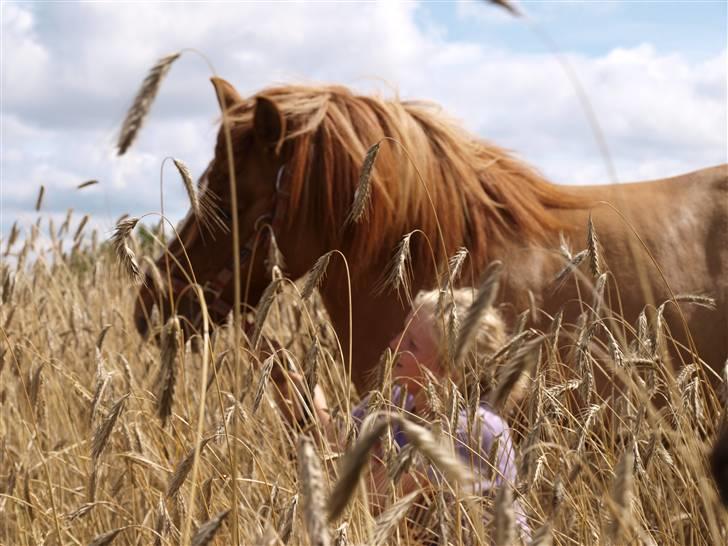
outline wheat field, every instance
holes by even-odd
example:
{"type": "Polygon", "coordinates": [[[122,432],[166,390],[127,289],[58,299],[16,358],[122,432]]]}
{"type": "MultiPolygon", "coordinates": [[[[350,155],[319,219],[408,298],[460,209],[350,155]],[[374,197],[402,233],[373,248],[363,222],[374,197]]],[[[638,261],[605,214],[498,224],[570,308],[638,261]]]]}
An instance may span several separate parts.
{"type": "MultiPolygon", "coordinates": [[[[0,373],[0,543],[10,545],[59,544],[274,544],[428,544],[406,523],[417,511],[434,531],[430,544],[517,543],[511,497],[518,499],[533,532],[529,544],[597,545],[602,544],[722,544],[726,539],[726,520],[706,468],[706,454],[719,422],[719,397],[696,366],[685,366],[676,377],[664,372],[664,337],[658,320],[625,325],[627,336],[609,336],[605,346],[583,342],[604,324],[597,309],[578,325],[554,324],[544,338],[526,328],[513,332],[500,357],[504,368],[521,366],[523,340],[535,338],[528,351],[530,373],[524,401],[508,415],[516,429],[519,479],[512,489],[477,503],[448,479],[417,496],[400,494],[397,479],[403,469],[448,463],[448,423],[456,409],[469,404],[468,396],[447,385],[431,385],[431,421],[441,423],[418,450],[399,454],[385,426],[381,431],[381,463],[392,477],[385,509],[377,514],[366,501],[366,481],[362,472],[367,445],[354,448],[356,461],[329,448],[316,426],[290,427],[273,403],[272,362],[241,346],[237,373],[241,391],[235,392],[233,332],[230,323],[213,330],[206,374],[199,337],[183,342],[174,323],[154,323],[154,335],[142,340],[131,319],[135,289],[119,270],[118,256],[108,241],[83,244],[87,221],[74,219],[69,211],[68,221],[57,228],[41,218],[25,239],[12,234],[3,242],[0,373]],[[622,379],[622,388],[603,400],[589,379],[575,380],[565,369],[601,366],[622,379]],[[574,349],[566,359],[555,348],[557,336],[573,335],[574,349]],[[50,229],[51,249],[38,251],[40,229],[50,229]],[[643,393],[662,393],[667,401],[658,408],[643,393]],[[481,513],[495,514],[485,527],[474,522],[484,521],[481,513]],[[331,498],[340,479],[338,498],[331,498]],[[441,447],[427,450],[427,441],[441,447]]],[[[358,442],[343,414],[360,399],[347,382],[342,352],[319,300],[301,298],[299,286],[289,283],[273,299],[259,343],[271,340],[287,350],[288,365],[301,370],[316,366],[317,378],[347,434],[349,448],[358,442]]],[[[140,264],[159,252],[139,228],[126,239],[140,264]]],[[[377,410],[399,411],[389,403],[386,377],[374,399],[377,410]]]]}
{"type": "MultiPolygon", "coordinates": [[[[252,341],[229,321],[206,336],[183,339],[179,320],[152,316],[150,336],[141,338],[131,316],[141,269],[152,268],[161,250],[157,228],[122,218],[113,237],[99,236],[88,216],[75,218],[71,210],[60,226],[39,212],[36,224],[3,235],[0,268],[0,536],[1,545],[281,545],[413,544],[468,545],[718,545],[728,542],[728,523],[707,468],[707,453],[723,418],[724,396],[707,381],[703,367],[691,362],[672,373],[666,346],[671,342],[657,306],[647,306],[635,325],[619,319],[604,300],[604,277],[594,275],[596,297],[582,302],[586,311],[577,324],[565,324],[558,315],[544,332],[529,327],[527,310],[503,346],[492,356],[496,394],[504,399],[520,375],[526,396],[504,415],[514,428],[518,481],[486,498],[474,498],[463,485],[471,469],[453,454],[453,422],[462,409],[471,417],[480,393],[461,392],[451,384],[427,384],[429,422],[414,423],[391,399],[392,355],[384,356],[369,404],[370,413],[388,416],[357,436],[348,411],[362,399],[346,377],[346,354],[313,287],[322,267],[297,283],[278,280],[258,310],[248,308],[243,319],[256,328],[252,341]],[[291,426],[278,411],[273,370],[304,372],[309,385],[321,385],[345,442],[340,451],[329,444],[316,421],[291,426]],[[434,465],[443,479],[430,481],[414,493],[404,493],[399,480],[405,472],[426,473],[434,465]],[[385,473],[389,485],[377,508],[369,500],[369,466],[385,473]],[[406,423],[411,445],[399,451],[389,425],[396,420],[406,423]],[[615,386],[607,396],[597,391],[595,375],[612,376],[615,386]],[[532,531],[525,536],[516,531],[517,504],[532,531]]],[[[149,72],[123,125],[117,149],[122,153],[132,145],[163,79],[180,52],[161,59],[149,72]]],[[[596,246],[590,238],[587,250],[573,256],[561,282],[573,282],[574,271],[597,263],[596,246]]],[[[199,199],[186,166],[175,160],[196,216],[210,214],[210,204],[199,199]]],[[[352,213],[354,221],[363,214],[375,149],[368,156],[352,213]]],[[[683,304],[710,306],[710,299],[691,296],[683,304]]],[[[41,211],[44,193],[41,187],[35,210],[41,211]]],[[[495,2],[514,12],[510,2],[495,2]]]]}

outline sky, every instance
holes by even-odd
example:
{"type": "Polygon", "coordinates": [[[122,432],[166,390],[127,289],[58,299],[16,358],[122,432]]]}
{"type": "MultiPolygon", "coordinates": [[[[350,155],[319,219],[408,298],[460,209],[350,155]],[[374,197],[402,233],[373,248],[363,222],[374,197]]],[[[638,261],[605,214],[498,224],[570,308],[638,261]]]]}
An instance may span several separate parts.
{"type": "MultiPolygon", "coordinates": [[[[276,83],[340,83],[362,91],[435,101],[474,134],[509,149],[559,184],[609,183],[610,175],[572,83],[539,33],[546,31],[578,76],[601,126],[619,181],[666,177],[728,161],[727,35],[728,5],[725,1],[523,1],[516,4],[528,14],[529,24],[486,2],[174,2],[1,2],[0,77],[0,234],[5,239],[14,220],[27,227],[38,217],[34,208],[40,184],[46,188],[42,212],[61,221],[72,207],[76,221],[88,213],[105,236],[122,213],[138,216],[159,209],[159,178],[165,156],[181,158],[197,177],[212,158],[219,109],[209,81],[210,64],[245,96],[276,83]],[[122,157],[116,157],[114,146],[121,122],[145,74],[159,57],[186,48],[166,79],[136,144],[122,157]],[[98,185],[77,191],[78,184],[90,179],[100,180],[98,185]]],[[[187,211],[185,192],[170,161],[164,163],[165,208],[176,221],[187,211]]]]}

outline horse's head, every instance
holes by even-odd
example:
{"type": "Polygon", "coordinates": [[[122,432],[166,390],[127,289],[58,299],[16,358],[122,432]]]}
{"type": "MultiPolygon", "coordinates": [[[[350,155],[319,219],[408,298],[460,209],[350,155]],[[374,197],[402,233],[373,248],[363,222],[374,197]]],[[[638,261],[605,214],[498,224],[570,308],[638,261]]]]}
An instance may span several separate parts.
{"type": "Polygon", "coordinates": [[[145,285],[140,290],[135,305],[135,322],[140,333],[147,334],[150,312],[155,302],[165,317],[173,312],[185,319],[187,333],[199,325],[200,305],[191,283],[196,282],[204,289],[210,316],[214,322],[220,322],[227,316],[234,302],[233,255],[234,241],[232,225],[233,210],[237,208],[240,261],[241,305],[243,310],[256,305],[272,276],[268,259],[272,232],[286,260],[286,273],[294,278],[301,276],[322,251],[309,222],[296,222],[288,208],[290,191],[287,183],[288,171],[286,163],[286,120],[273,100],[260,96],[244,100],[229,83],[221,79],[212,79],[223,114],[223,121],[217,140],[214,158],[203,175],[199,185],[202,196],[214,199],[220,221],[212,223],[210,228],[201,226],[199,219],[190,212],[179,230],[179,238],[175,238],[157,262],[162,284],[149,273],[145,285]]]}

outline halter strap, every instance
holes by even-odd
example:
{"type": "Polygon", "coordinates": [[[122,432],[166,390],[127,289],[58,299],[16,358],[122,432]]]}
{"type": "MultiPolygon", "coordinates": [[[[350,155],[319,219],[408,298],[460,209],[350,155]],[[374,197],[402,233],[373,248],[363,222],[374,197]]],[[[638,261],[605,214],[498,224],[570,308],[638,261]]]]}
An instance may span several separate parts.
{"type": "MultiPolygon", "coordinates": [[[[270,243],[271,232],[279,232],[283,226],[288,209],[288,198],[290,194],[286,183],[285,172],[285,165],[281,165],[277,172],[270,212],[260,215],[253,224],[253,231],[240,250],[239,264],[241,270],[247,265],[252,256],[257,237],[261,249],[270,243]],[[259,231],[266,222],[270,224],[271,230],[265,230],[258,236],[259,231]]],[[[225,266],[210,280],[205,283],[203,287],[204,292],[209,293],[211,297],[207,302],[208,311],[220,322],[233,308],[233,304],[223,299],[223,295],[234,279],[234,269],[229,266],[225,266]]],[[[186,281],[173,273],[171,277],[173,289],[177,292],[188,285],[186,281]]],[[[198,311],[192,319],[193,324],[197,325],[201,324],[201,311],[198,311]]]]}

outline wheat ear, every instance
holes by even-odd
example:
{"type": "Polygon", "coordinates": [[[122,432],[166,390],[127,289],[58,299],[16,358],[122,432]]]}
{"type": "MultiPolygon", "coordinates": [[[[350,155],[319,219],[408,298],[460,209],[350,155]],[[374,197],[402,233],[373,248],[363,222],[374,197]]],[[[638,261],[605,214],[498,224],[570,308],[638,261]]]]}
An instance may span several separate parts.
{"type": "Polygon", "coordinates": [[[323,475],[318,458],[315,453],[311,439],[305,436],[300,436],[298,444],[298,469],[299,481],[302,491],[304,519],[309,539],[313,546],[330,546],[330,541],[329,531],[326,525],[323,485],[323,475]]]}
{"type": "Polygon", "coordinates": [[[346,455],[341,466],[339,477],[329,497],[328,505],[329,521],[334,520],[342,514],[354,494],[361,475],[369,459],[370,453],[387,427],[387,422],[376,415],[370,415],[361,426],[362,431],[356,443],[346,455]]]}
{"type": "Polygon", "coordinates": [[[351,210],[346,223],[357,223],[366,217],[372,188],[372,173],[375,161],[379,151],[381,143],[376,143],[368,150],[363,163],[362,170],[360,174],[359,182],[355,191],[354,199],[351,210]]]}
{"type": "Polygon", "coordinates": [[[118,155],[123,155],[134,141],[149,111],[164,78],[174,62],[181,56],[179,52],[164,57],[157,62],[148,73],[131,106],[122,125],[117,145],[118,155]]]}
{"type": "Polygon", "coordinates": [[[161,357],[160,369],[157,381],[157,412],[164,427],[172,413],[177,376],[177,357],[180,349],[181,327],[178,317],[175,315],[170,318],[164,328],[162,336],[161,357]]]}
{"type": "Polygon", "coordinates": [[[494,261],[487,268],[483,275],[484,279],[481,283],[475,299],[468,309],[459,331],[454,353],[455,360],[459,361],[466,355],[469,348],[477,336],[480,320],[486,310],[491,307],[496,297],[499,285],[499,281],[502,269],[502,263],[499,261],[494,261]]]}
{"type": "Polygon", "coordinates": [[[229,514],[230,510],[225,510],[217,514],[212,518],[200,526],[191,541],[191,546],[207,546],[215,536],[223,522],[229,514]]]}
{"type": "Polygon", "coordinates": [[[134,253],[128,244],[128,240],[133,230],[136,226],[138,222],[138,218],[123,218],[118,222],[111,239],[111,243],[122,271],[132,283],[137,284],[143,282],[143,277],[134,253]]]}

